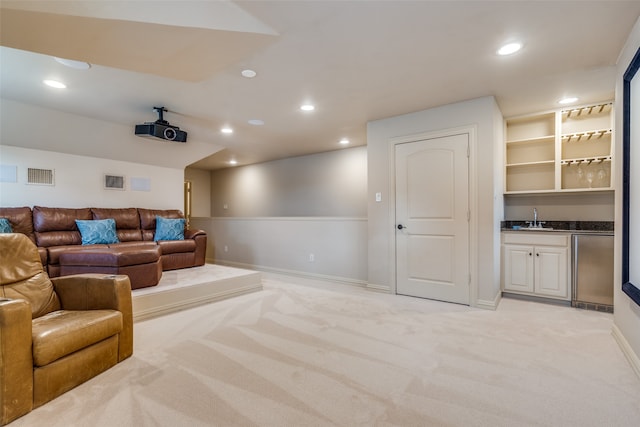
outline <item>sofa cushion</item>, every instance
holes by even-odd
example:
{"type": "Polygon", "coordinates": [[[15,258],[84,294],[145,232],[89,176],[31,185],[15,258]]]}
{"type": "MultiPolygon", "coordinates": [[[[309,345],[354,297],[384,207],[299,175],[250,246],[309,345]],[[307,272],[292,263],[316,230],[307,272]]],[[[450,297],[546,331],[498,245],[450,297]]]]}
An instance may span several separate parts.
{"type": "Polygon", "coordinates": [[[35,232],[38,247],[48,248],[54,246],[62,246],[75,245],[80,246],[82,241],[81,236],[79,231],[75,230],[76,231],[54,231],[41,233],[35,232]]]}
{"type": "Polygon", "coordinates": [[[91,208],[93,219],[98,220],[111,218],[115,220],[118,239],[122,242],[131,241],[138,241],[142,240],[142,235],[140,227],[140,217],[136,208],[91,208]]]}
{"type": "Polygon", "coordinates": [[[116,228],[121,229],[140,229],[140,221],[137,209],[135,208],[91,208],[93,219],[98,220],[108,219],[111,218],[115,220],[116,228]]]}
{"type": "Polygon", "coordinates": [[[118,249],[127,248],[131,248],[142,249],[151,247],[152,248],[156,247],[158,243],[151,241],[128,241],[126,242],[122,242],[108,245],[108,247],[118,249]]]}
{"type": "MultiPolygon", "coordinates": [[[[61,246],[52,246],[47,249],[48,251],[49,265],[56,265],[60,263],[60,255],[72,251],[81,251],[86,250],[89,246],[75,245],[65,245],[61,246]]],[[[92,249],[108,248],[108,245],[101,245],[97,244],[90,247],[92,249]]]]}
{"type": "Polygon", "coordinates": [[[196,249],[196,242],[191,239],[186,240],[177,240],[157,241],[158,245],[161,249],[162,255],[166,255],[171,254],[189,252],[194,252],[196,249]]]}
{"type": "Polygon", "coordinates": [[[123,247],[119,248],[115,247],[80,251],[70,251],[60,255],[60,265],[87,266],[112,266],[116,267],[145,264],[149,263],[156,262],[160,259],[161,252],[159,247],[154,246],[152,247],[142,247],[138,248],[132,247],[123,247]]]}
{"type": "Polygon", "coordinates": [[[33,211],[33,219],[34,229],[36,232],[59,231],[77,230],[75,219],[87,220],[91,220],[92,216],[89,208],[72,209],[68,208],[52,208],[48,207],[34,206],[33,211]]]}
{"type": "Polygon", "coordinates": [[[156,216],[156,229],[154,237],[154,241],[165,240],[184,240],[184,232],[185,222],[184,218],[164,218],[160,216],[156,216]]]}
{"type": "Polygon", "coordinates": [[[156,217],[160,216],[164,218],[184,218],[184,216],[180,210],[160,210],[139,208],[138,210],[140,218],[140,224],[143,236],[143,240],[154,240],[154,236],[156,228],[156,217]]]}
{"type": "Polygon", "coordinates": [[[80,245],[82,241],[81,236],[77,228],[75,221],[76,219],[85,220],[91,220],[92,216],[89,208],[75,209],[34,206],[33,211],[33,226],[35,233],[37,245],[43,247],[66,245],[80,245]]]}
{"type": "Polygon", "coordinates": [[[116,232],[116,224],[114,219],[105,219],[103,220],[75,220],[76,224],[81,234],[83,245],[102,244],[110,244],[119,242],[116,232]]]}
{"type": "Polygon", "coordinates": [[[115,310],[96,310],[78,311],[58,310],[34,320],[32,326],[33,357],[35,366],[44,366],[56,360],[121,332],[123,327],[122,313],[115,310]]]}
{"type": "Polygon", "coordinates": [[[35,243],[36,243],[33,227],[33,221],[31,208],[27,207],[0,207],[0,217],[9,219],[13,232],[25,234],[35,243]]]}
{"type": "Polygon", "coordinates": [[[0,233],[12,233],[13,231],[10,222],[7,218],[0,218],[0,233]]]}

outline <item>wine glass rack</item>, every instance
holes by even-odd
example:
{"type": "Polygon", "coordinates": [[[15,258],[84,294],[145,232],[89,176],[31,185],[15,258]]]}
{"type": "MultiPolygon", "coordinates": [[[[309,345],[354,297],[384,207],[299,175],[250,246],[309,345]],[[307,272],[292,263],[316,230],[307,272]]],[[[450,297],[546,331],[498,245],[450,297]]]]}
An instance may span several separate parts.
{"type": "Polygon", "coordinates": [[[594,191],[612,190],[611,171],[612,167],[613,106],[611,101],[572,108],[510,118],[505,121],[506,128],[505,159],[505,194],[519,193],[594,191]]]}

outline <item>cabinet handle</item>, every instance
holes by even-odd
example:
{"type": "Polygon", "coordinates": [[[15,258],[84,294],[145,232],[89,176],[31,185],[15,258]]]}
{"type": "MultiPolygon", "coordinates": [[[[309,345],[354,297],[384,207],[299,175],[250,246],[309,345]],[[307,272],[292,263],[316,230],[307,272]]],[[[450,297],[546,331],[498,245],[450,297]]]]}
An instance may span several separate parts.
{"type": "Polygon", "coordinates": [[[532,253],[529,253],[529,256],[532,256],[532,253]]]}
{"type": "Polygon", "coordinates": [[[536,256],[539,257],[539,253],[536,253],[536,256]]]}

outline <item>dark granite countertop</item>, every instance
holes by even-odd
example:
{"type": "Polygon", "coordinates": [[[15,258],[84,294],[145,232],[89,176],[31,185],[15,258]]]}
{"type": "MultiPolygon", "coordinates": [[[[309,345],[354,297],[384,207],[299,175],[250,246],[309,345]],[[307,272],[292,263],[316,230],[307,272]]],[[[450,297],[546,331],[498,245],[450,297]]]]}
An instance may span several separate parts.
{"type": "MultiPolygon", "coordinates": [[[[614,221],[545,221],[543,228],[547,229],[551,228],[553,230],[541,230],[546,232],[551,231],[577,233],[577,232],[600,233],[613,233],[614,229],[614,221]]],[[[518,231],[518,229],[513,227],[520,227],[525,230],[528,226],[527,221],[516,221],[510,220],[501,222],[501,229],[504,231],[518,231]]],[[[526,232],[531,232],[531,229],[527,229],[526,232]]]]}

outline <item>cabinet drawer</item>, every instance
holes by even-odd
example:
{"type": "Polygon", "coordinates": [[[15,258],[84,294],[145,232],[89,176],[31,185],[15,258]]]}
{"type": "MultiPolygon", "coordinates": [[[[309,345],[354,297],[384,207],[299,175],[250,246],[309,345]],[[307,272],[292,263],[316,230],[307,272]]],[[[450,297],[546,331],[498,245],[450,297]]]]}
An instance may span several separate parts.
{"type": "Polygon", "coordinates": [[[507,232],[502,234],[503,243],[508,244],[516,244],[531,245],[535,246],[539,245],[552,246],[561,246],[568,247],[569,243],[570,234],[551,232],[539,232],[524,231],[520,232],[507,232]]]}

